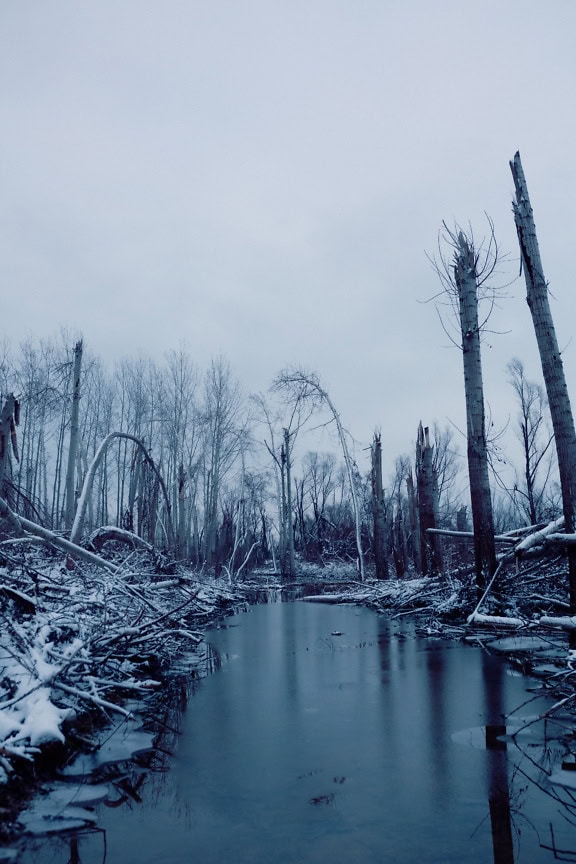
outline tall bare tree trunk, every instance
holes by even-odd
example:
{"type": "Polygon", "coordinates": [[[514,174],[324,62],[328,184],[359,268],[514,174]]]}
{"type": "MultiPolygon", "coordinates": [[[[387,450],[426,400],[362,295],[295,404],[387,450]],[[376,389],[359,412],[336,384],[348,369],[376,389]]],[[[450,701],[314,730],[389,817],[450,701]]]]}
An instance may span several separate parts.
{"type": "Polygon", "coordinates": [[[12,455],[18,462],[19,458],[16,433],[16,426],[19,422],[19,404],[13,394],[8,394],[5,399],[0,415],[0,497],[10,503],[14,497],[12,493],[12,455]]]}
{"type": "Polygon", "coordinates": [[[429,427],[423,427],[421,422],[418,428],[416,450],[416,477],[422,571],[425,574],[442,572],[443,567],[441,546],[439,537],[435,534],[428,533],[428,529],[438,527],[438,482],[434,464],[434,447],[430,444],[429,427]]]}
{"type": "Polygon", "coordinates": [[[373,528],[373,550],[375,565],[376,579],[386,579],[388,575],[388,566],[386,548],[385,511],[382,472],[382,450],[380,434],[374,433],[371,451],[371,474],[372,496],[373,528]]]}
{"type": "Polygon", "coordinates": [[[416,491],[412,471],[410,467],[406,476],[407,508],[408,525],[407,542],[407,548],[415,570],[419,574],[423,573],[422,566],[420,544],[420,526],[416,491]]]}
{"type": "MultiPolygon", "coordinates": [[[[531,313],[538,346],[554,432],[562,494],[565,533],[574,532],[574,514],[576,486],[576,434],[568,390],[548,298],[548,288],[543,272],[533,214],[519,152],[510,164],[516,192],[516,199],[513,203],[513,211],[518,237],[527,291],[527,302],[531,313]]],[[[569,591],[571,612],[576,612],[576,547],[568,546],[569,591]]]]}
{"type": "Polygon", "coordinates": [[[286,427],[284,430],[284,442],[286,477],[286,523],[285,523],[287,554],[287,573],[290,577],[294,577],[295,567],[294,533],[293,526],[292,499],[292,488],[291,471],[292,467],[291,460],[290,435],[289,431],[286,427]]]}
{"type": "Polygon", "coordinates": [[[460,231],[457,236],[454,263],[454,280],[458,294],[464,376],[467,423],[467,450],[474,538],[476,581],[478,593],[483,590],[485,578],[493,575],[497,566],[494,537],[493,515],[489,479],[480,342],[480,330],[478,318],[478,287],[477,256],[472,242],[460,231]]]}
{"type": "Polygon", "coordinates": [[[81,391],[80,387],[83,347],[82,340],[78,340],[74,347],[72,400],[69,447],[66,480],[65,526],[67,530],[71,529],[74,520],[76,499],[75,479],[79,437],[79,407],[81,391]]]}

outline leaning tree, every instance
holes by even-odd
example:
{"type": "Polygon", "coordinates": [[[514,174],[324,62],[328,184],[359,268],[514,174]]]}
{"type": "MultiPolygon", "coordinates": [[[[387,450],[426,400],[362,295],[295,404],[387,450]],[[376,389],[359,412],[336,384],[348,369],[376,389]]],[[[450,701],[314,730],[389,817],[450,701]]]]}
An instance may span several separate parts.
{"type": "Polygon", "coordinates": [[[272,387],[276,391],[285,393],[295,402],[310,402],[326,406],[329,410],[336,425],[350,486],[355,522],[356,545],[358,556],[358,571],[360,580],[364,582],[365,574],[364,554],[362,546],[361,531],[361,511],[359,498],[353,466],[346,438],[346,434],[339,414],[327,391],[323,388],[317,374],[296,368],[281,371],[274,380],[272,387]]]}
{"type": "MultiPolygon", "coordinates": [[[[530,200],[519,152],[509,164],[514,180],[516,197],[512,203],[527,291],[527,302],[531,313],[539,351],[554,433],[562,495],[565,534],[573,533],[575,525],[576,465],[576,434],[568,390],[548,297],[549,293],[543,270],[530,200]]],[[[576,546],[568,545],[568,559],[570,606],[571,612],[576,612],[576,546]]]]}

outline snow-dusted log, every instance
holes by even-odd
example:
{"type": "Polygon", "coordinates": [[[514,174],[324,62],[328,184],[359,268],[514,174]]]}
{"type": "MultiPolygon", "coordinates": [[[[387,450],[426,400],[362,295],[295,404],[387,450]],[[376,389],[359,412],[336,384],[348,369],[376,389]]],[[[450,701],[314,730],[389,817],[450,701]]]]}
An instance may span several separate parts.
{"type": "Polygon", "coordinates": [[[576,545],[576,533],[567,534],[561,533],[552,533],[545,538],[545,542],[548,544],[569,545],[576,545]]]}
{"type": "Polygon", "coordinates": [[[503,616],[496,616],[481,614],[474,611],[467,619],[467,625],[476,624],[502,626],[517,628],[525,626],[526,622],[519,618],[503,616]]]}
{"type": "Polygon", "coordinates": [[[539,624],[546,626],[557,627],[567,631],[576,631],[576,616],[542,616],[539,620],[539,624]]]}
{"type": "Polygon", "coordinates": [[[129,433],[117,432],[112,432],[103,439],[88,469],[78,503],[76,513],[70,534],[70,541],[77,544],[81,538],[84,520],[95,474],[110,443],[114,440],[119,438],[133,441],[142,451],[146,460],[157,476],[162,490],[167,512],[167,526],[168,540],[170,547],[174,549],[175,539],[172,521],[170,501],[164,482],[153,460],[142,441],[129,433]]]}
{"type": "MultiPolygon", "coordinates": [[[[474,539],[474,532],[462,531],[447,529],[428,528],[427,531],[433,534],[458,538],[463,538],[474,539]]],[[[506,543],[513,545],[517,542],[517,539],[508,535],[494,535],[494,541],[506,543]]]]}
{"type": "Polygon", "coordinates": [[[548,537],[557,533],[564,524],[564,516],[550,523],[545,527],[532,533],[526,537],[515,546],[515,554],[520,555],[536,546],[544,545],[548,537]]]}
{"type": "Polygon", "coordinates": [[[5,518],[16,528],[19,534],[26,531],[55,546],[75,556],[115,574],[119,572],[119,568],[98,556],[67,540],[55,534],[51,531],[14,513],[3,499],[0,499],[0,517],[5,518]]]}

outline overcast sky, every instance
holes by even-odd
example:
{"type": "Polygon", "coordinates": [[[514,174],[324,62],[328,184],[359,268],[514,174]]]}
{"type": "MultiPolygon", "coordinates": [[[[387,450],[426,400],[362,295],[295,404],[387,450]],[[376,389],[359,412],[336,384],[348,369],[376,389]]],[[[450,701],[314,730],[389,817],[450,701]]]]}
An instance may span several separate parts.
{"type": "MultiPolygon", "coordinates": [[[[62,324],[82,333],[89,349],[104,359],[144,353],[158,359],[184,341],[201,369],[217,354],[226,354],[246,393],[264,390],[280,367],[298,363],[319,373],[347,427],[363,445],[380,426],[388,464],[412,446],[418,422],[465,425],[461,357],[445,335],[430,299],[441,287],[425,253],[435,254],[441,221],[471,223],[478,238],[487,233],[486,211],[493,220],[500,247],[511,256],[502,269],[502,284],[518,274],[518,252],[511,210],[513,184],[507,161],[520,149],[534,208],[545,272],[554,295],[553,308],[571,393],[576,386],[575,306],[576,164],[574,160],[576,85],[576,2],[572,0],[485,0],[477,4],[453,0],[155,0],[4,0],[0,5],[0,226],[1,330],[16,345],[24,335],[55,336],[62,324]]],[[[530,378],[541,375],[523,280],[514,281],[493,317],[484,353],[485,392],[496,424],[503,425],[513,409],[504,367],[515,354],[523,360],[530,378]]]]}

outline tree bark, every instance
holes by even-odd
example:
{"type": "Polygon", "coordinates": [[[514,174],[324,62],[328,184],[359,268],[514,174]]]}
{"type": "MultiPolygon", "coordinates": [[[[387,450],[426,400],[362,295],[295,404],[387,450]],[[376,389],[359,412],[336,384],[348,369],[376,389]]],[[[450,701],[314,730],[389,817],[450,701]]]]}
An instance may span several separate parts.
{"type": "Polygon", "coordinates": [[[454,280],[458,294],[464,376],[467,424],[467,452],[474,536],[476,582],[478,593],[482,592],[486,576],[491,577],[496,570],[497,564],[495,549],[493,517],[488,467],[480,341],[480,330],[478,318],[478,279],[475,248],[463,233],[458,233],[454,267],[454,280]]]}
{"type": "Polygon", "coordinates": [[[380,434],[375,433],[371,449],[371,471],[373,526],[373,549],[376,578],[385,580],[388,576],[388,566],[386,550],[385,511],[382,472],[382,450],[380,434]]]}
{"type": "Polygon", "coordinates": [[[69,447],[66,480],[65,526],[67,530],[71,529],[73,523],[76,503],[75,477],[79,438],[79,407],[81,391],[80,387],[83,347],[82,339],[75,344],[72,375],[73,379],[69,447]]]}
{"type": "MultiPolygon", "coordinates": [[[[574,513],[576,486],[576,434],[568,390],[548,298],[548,288],[543,272],[533,214],[519,152],[518,151],[510,165],[515,186],[516,196],[513,208],[527,290],[527,302],[531,313],[539,351],[554,433],[562,494],[564,522],[566,534],[574,531],[574,513]]],[[[576,548],[568,546],[568,558],[570,610],[576,613],[576,548]]]]}
{"type": "Polygon", "coordinates": [[[438,482],[434,464],[434,447],[430,444],[429,427],[424,428],[420,422],[418,429],[416,451],[416,476],[418,509],[420,533],[421,562],[423,574],[442,572],[443,566],[441,545],[437,534],[428,533],[428,529],[436,529],[438,521],[438,482]]]}
{"type": "Polygon", "coordinates": [[[7,394],[0,415],[0,497],[10,501],[12,497],[12,455],[18,462],[19,458],[16,433],[16,427],[19,421],[19,404],[13,394],[7,394]]]}
{"type": "Polygon", "coordinates": [[[290,577],[294,577],[295,567],[294,532],[292,521],[292,488],[291,471],[292,467],[291,460],[290,435],[289,431],[286,427],[284,430],[284,448],[286,461],[285,465],[286,471],[286,522],[285,526],[286,534],[287,556],[287,570],[290,577]]]}

